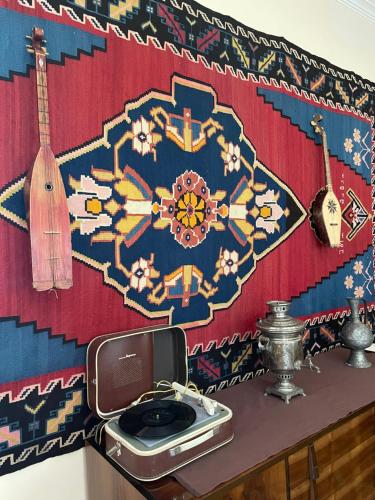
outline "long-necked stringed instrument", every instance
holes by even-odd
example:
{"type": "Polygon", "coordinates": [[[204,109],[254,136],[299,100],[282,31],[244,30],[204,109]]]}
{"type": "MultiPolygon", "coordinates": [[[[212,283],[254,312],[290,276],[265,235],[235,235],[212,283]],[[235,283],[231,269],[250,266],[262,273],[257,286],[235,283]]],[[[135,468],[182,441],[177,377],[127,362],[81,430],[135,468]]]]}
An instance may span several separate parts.
{"type": "Polygon", "coordinates": [[[27,50],[35,55],[40,148],[33,165],[29,171],[25,181],[24,191],[31,245],[33,287],[39,291],[54,289],[66,289],[72,287],[72,259],[71,236],[69,213],[65,191],[60,171],[50,145],[50,132],[47,87],[46,58],[46,52],[42,45],[44,33],[42,29],[34,27],[31,38],[32,45],[27,46],[27,50]]]}
{"type": "Polygon", "coordinates": [[[326,133],[324,128],[319,122],[324,118],[320,115],[315,115],[311,123],[316,134],[321,134],[323,145],[326,182],[326,186],[322,187],[316,195],[310,208],[311,213],[310,218],[311,225],[318,239],[325,245],[332,247],[337,247],[340,245],[341,229],[341,209],[340,204],[333,191],[329,161],[329,157],[326,133]]]}

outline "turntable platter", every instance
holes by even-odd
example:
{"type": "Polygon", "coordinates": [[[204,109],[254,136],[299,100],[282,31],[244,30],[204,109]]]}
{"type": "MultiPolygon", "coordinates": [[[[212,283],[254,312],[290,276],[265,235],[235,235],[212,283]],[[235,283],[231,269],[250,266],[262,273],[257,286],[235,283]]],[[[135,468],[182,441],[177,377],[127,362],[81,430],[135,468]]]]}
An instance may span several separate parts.
{"type": "Polygon", "coordinates": [[[119,420],[119,426],[125,433],[142,438],[158,438],[170,436],[186,429],[192,425],[196,418],[196,412],[192,407],[185,403],[179,401],[169,400],[153,400],[131,407],[122,414],[119,420]]]}

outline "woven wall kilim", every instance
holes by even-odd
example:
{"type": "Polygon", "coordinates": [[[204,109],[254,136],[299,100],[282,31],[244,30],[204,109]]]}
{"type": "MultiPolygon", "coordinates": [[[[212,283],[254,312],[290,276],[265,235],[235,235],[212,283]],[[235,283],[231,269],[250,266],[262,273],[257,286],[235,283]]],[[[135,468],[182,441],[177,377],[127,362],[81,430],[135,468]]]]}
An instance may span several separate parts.
{"type": "Polygon", "coordinates": [[[209,393],[265,372],[257,349],[255,320],[265,315],[267,299],[291,299],[291,313],[305,320],[304,347],[315,354],[339,345],[339,332],[348,314],[346,295],[368,299],[373,322],[373,232],[374,84],[340,69],[280,39],[260,33],[193,3],[174,0],[91,1],[87,0],[13,0],[0,9],[0,44],[7,49],[0,61],[0,159],[0,272],[0,474],[5,474],[54,455],[76,450],[94,431],[96,423],[85,402],[85,354],[87,343],[97,335],[160,323],[182,324],[187,332],[190,379],[209,393]],[[37,115],[34,60],[23,45],[34,24],[43,28],[48,42],[48,74],[52,148],[57,157],[68,198],[72,229],[74,287],[57,295],[32,290],[30,252],[23,194],[24,177],[38,150],[37,115]],[[342,245],[334,249],[323,247],[316,239],[309,224],[309,207],[317,191],[325,184],[322,144],[309,123],[314,113],[322,114],[328,142],[334,189],[342,208],[342,245]]]}

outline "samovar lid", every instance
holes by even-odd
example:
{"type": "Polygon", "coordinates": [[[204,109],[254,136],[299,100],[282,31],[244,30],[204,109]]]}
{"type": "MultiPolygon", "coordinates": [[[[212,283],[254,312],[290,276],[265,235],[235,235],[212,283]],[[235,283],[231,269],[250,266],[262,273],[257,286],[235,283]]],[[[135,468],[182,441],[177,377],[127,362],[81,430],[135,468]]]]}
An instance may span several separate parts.
{"type": "Polygon", "coordinates": [[[257,321],[256,325],[262,332],[270,334],[292,334],[300,332],[304,329],[304,323],[301,321],[287,314],[291,302],[279,300],[267,301],[270,311],[266,313],[266,317],[257,321]]]}

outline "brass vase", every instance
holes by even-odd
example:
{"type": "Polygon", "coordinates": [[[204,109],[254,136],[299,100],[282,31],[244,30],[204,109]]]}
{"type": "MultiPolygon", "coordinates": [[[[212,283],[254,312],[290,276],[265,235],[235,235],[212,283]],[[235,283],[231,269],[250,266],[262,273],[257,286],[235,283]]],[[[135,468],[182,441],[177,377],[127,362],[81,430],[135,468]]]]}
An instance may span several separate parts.
{"type": "Polygon", "coordinates": [[[370,346],[373,342],[373,337],[372,330],[367,323],[367,304],[365,300],[356,298],[347,298],[351,309],[351,318],[344,326],[341,332],[341,337],[345,346],[351,349],[349,357],[346,364],[352,367],[359,368],[367,368],[373,365],[367,360],[364,350],[370,346]],[[361,322],[359,314],[359,304],[362,300],[364,304],[364,322],[361,322]]]}

